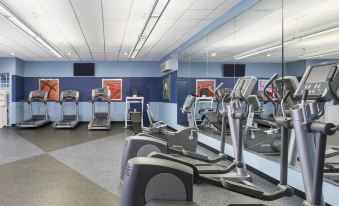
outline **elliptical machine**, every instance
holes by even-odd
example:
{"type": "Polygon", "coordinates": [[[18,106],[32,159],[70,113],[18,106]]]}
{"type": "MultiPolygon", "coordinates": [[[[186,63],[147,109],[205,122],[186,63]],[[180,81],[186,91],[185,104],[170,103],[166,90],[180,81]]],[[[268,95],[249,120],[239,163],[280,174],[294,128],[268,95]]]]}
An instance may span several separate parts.
{"type": "Polygon", "coordinates": [[[294,95],[302,99],[300,103],[292,107],[292,116],[300,162],[306,198],[304,205],[311,206],[324,206],[325,202],[322,193],[325,157],[327,135],[334,135],[339,129],[339,125],[335,125],[331,123],[327,123],[320,119],[323,116],[325,103],[332,102],[334,105],[339,103],[338,93],[339,87],[339,65],[337,61],[336,63],[327,63],[308,67],[304,74],[300,84],[294,95]]]}
{"type": "Polygon", "coordinates": [[[217,131],[221,131],[222,129],[222,118],[221,111],[220,111],[222,108],[222,100],[225,96],[227,100],[232,91],[232,89],[230,88],[221,88],[215,90],[215,95],[217,102],[217,106],[215,111],[212,110],[214,109],[206,110],[203,115],[204,116],[204,120],[202,124],[213,129],[217,131]]]}
{"type": "MultiPolygon", "coordinates": [[[[195,152],[198,144],[198,135],[197,128],[193,127],[188,127],[178,131],[174,131],[161,121],[155,121],[154,115],[149,104],[147,104],[147,114],[149,119],[150,125],[149,127],[144,127],[142,133],[136,134],[139,136],[145,136],[156,137],[166,141],[171,147],[179,147],[188,151],[195,152]]],[[[187,96],[187,97],[182,109],[182,113],[186,113],[190,112],[191,107],[195,99],[190,97],[192,96],[187,96]]],[[[189,119],[188,121],[194,121],[189,119]]]]}
{"type": "MultiPolygon", "coordinates": [[[[202,154],[196,153],[196,148],[198,143],[197,136],[189,136],[192,138],[186,138],[185,141],[181,141],[181,145],[174,145],[158,138],[147,136],[131,136],[126,138],[126,142],[124,145],[124,150],[121,163],[121,179],[123,179],[125,168],[128,160],[134,157],[143,157],[147,156],[152,152],[160,152],[163,154],[158,154],[158,158],[168,159],[173,161],[182,162],[188,161],[187,160],[186,156],[193,160],[202,161],[195,164],[195,166],[200,174],[205,174],[209,176],[213,176],[216,178],[222,177],[240,181],[252,179],[248,174],[240,175],[231,171],[237,167],[242,167],[242,163],[240,161],[236,161],[227,167],[223,165],[215,164],[226,159],[225,149],[224,145],[226,141],[226,118],[227,120],[226,110],[224,107],[224,103],[229,96],[225,93],[222,99],[223,110],[222,115],[225,128],[221,134],[222,144],[220,144],[220,154],[215,158],[210,158],[207,156],[202,154]],[[189,147],[189,145],[194,143],[196,147],[189,147]]],[[[187,109],[187,105],[191,105],[194,100],[193,96],[188,96],[182,109],[187,109]]],[[[252,81],[249,81],[250,85],[245,86],[246,93],[251,93],[246,90],[252,90],[255,83],[256,79],[252,79],[252,81]]],[[[217,89],[221,88],[223,84],[220,84],[217,89]]],[[[242,144],[235,144],[237,145],[242,146],[242,144]]]]}
{"type": "MultiPolygon", "coordinates": [[[[293,189],[287,186],[287,144],[282,144],[282,153],[284,156],[283,160],[285,161],[281,170],[281,179],[276,192],[270,193],[266,193],[254,185],[250,184],[243,184],[221,178],[219,179],[212,178],[204,175],[200,175],[195,165],[187,162],[179,162],[156,158],[158,154],[151,154],[152,157],[137,157],[129,160],[124,173],[124,183],[121,198],[121,206],[161,206],[165,205],[182,206],[199,206],[193,200],[193,190],[192,183],[203,182],[214,186],[232,191],[251,197],[267,201],[275,200],[286,196],[290,197],[294,194],[293,189]]],[[[243,112],[236,110],[231,110],[241,106],[240,102],[235,101],[228,107],[229,115],[236,121],[232,121],[233,126],[239,126],[232,129],[231,132],[237,132],[237,128],[243,128],[239,124],[243,118],[243,112]]],[[[240,88],[237,92],[239,94],[232,94],[233,99],[237,97],[242,99],[242,93],[247,94],[243,90],[243,86],[251,79],[245,79],[238,81],[240,88]]],[[[241,138],[241,130],[234,134],[241,138]]],[[[241,156],[241,153],[236,154],[241,156]]]]}
{"type": "MultiPolygon", "coordinates": [[[[271,155],[280,155],[281,129],[277,123],[274,118],[270,120],[256,118],[252,108],[256,110],[262,110],[258,103],[258,99],[257,95],[252,95],[248,98],[251,105],[252,114],[251,111],[245,128],[244,137],[244,148],[248,149],[252,151],[264,154],[271,155]],[[252,127],[254,121],[258,125],[264,125],[258,128],[258,126],[252,127]]],[[[276,90],[275,93],[277,97],[273,100],[269,94],[267,97],[267,92],[263,92],[265,103],[270,102],[273,106],[273,114],[281,114],[282,112],[286,112],[278,108],[278,104],[282,104],[282,100],[285,93],[290,90],[290,95],[286,97],[284,105],[279,105],[286,110],[290,110],[290,109],[297,101],[293,98],[293,94],[297,88],[299,83],[295,76],[286,76],[282,78],[275,79],[276,90]]],[[[293,138],[294,132],[291,132],[292,139],[293,138]]]]}

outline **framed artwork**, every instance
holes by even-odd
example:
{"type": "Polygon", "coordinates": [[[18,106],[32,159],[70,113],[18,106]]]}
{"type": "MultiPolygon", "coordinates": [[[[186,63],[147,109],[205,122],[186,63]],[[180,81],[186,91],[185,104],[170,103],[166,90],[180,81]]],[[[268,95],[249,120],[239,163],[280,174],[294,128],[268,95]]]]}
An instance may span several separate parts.
{"type": "MultiPolygon", "coordinates": [[[[264,91],[264,88],[266,84],[269,80],[265,79],[259,79],[258,82],[258,91],[264,91]]],[[[272,96],[274,94],[275,86],[276,85],[273,84],[269,85],[268,90],[270,95],[272,96]]]]}
{"type": "Polygon", "coordinates": [[[44,91],[47,92],[48,96],[48,100],[58,100],[59,98],[59,79],[39,79],[39,89],[44,91]]]}
{"type": "Polygon", "coordinates": [[[169,75],[168,77],[163,79],[163,99],[166,100],[170,100],[170,96],[171,96],[170,92],[171,76],[169,75]]]}
{"type": "Polygon", "coordinates": [[[208,95],[214,97],[214,93],[215,87],[216,82],[215,79],[197,79],[196,82],[196,95],[199,96],[200,96],[201,89],[206,88],[208,89],[208,95]]]}
{"type": "Polygon", "coordinates": [[[102,87],[106,87],[110,90],[111,96],[111,100],[115,100],[117,101],[122,100],[122,79],[102,79],[102,87]]]}

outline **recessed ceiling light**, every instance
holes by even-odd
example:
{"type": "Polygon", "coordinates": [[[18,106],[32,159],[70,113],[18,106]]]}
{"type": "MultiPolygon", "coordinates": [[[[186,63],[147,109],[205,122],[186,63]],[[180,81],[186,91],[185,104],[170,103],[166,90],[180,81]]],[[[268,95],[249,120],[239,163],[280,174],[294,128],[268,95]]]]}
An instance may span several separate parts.
{"type": "Polygon", "coordinates": [[[71,55],[72,55],[72,52],[69,52],[66,54],[71,55]]]}
{"type": "Polygon", "coordinates": [[[211,56],[213,56],[213,57],[217,55],[216,53],[212,53],[211,56]]]}
{"type": "Polygon", "coordinates": [[[268,57],[269,57],[272,55],[270,54],[265,55],[268,57]]]}
{"type": "Polygon", "coordinates": [[[128,54],[128,52],[124,52],[124,55],[127,56],[128,54]]]}
{"type": "Polygon", "coordinates": [[[11,56],[15,56],[15,53],[11,52],[10,54],[11,56]]]}

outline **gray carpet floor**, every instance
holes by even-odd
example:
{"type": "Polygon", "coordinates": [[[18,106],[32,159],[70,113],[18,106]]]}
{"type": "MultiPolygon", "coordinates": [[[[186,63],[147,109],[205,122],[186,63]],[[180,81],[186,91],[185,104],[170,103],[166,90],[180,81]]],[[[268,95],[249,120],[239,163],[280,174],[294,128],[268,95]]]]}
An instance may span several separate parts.
{"type": "MultiPolygon", "coordinates": [[[[125,137],[130,135],[130,132],[126,132],[121,124],[113,124],[111,131],[87,131],[87,124],[82,124],[74,130],[55,130],[50,125],[37,129],[28,129],[6,128],[0,129],[0,206],[41,206],[46,205],[50,206],[87,205],[119,205],[121,187],[119,178],[122,149],[125,137]]],[[[264,202],[222,189],[204,184],[194,185],[194,200],[203,206],[224,206],[230,204],[250,204],[283,205],[302,205],[303,200],[295,196],[291,198],[285,198],[271,202],[264,202]]],[[[276,186],[253,174],[254,183],[268,191],[274,191],[276,186]]],[[[203,148],[199,148],[199,152],[216,155],[203,148]]]]}

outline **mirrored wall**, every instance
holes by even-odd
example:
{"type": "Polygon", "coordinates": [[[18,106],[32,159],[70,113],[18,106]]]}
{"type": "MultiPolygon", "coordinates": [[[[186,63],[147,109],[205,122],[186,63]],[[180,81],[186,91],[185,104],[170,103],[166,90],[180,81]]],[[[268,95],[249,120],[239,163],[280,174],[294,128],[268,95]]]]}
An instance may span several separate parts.
{"type": "MultiPolygon", "coordinates": [[[[296,86],[306,70],[307,66],[323,62],[339,60],[339,1],[333,0],[261,0],[252,5],[247,9],[236,15],[225,20],[225,22],[187,47],[181,50],[178,56],[179,61],[178,70],[178,124],[187,126],[189,122],[186,114],[182,113],[181,109],[188,94],[196,96],[192,109],[192,119],[199,129],[199,132],[213,138],[220,140],[221,132],[221,122],[220,109],[223,105],[220,96],[230,94],[238,78],[242,76],[253,76],[257,78],[257,82],[253,89],[251,99],[251,109],[253,118],[245,122],[244,137],[244,146],[247,151],[253,152],[279,162],[279,141],[280,135],[273,123],[273,106],[263,94],[264,87],[269,78],[276,73],[281,77],[291,76],[292,86],[296,86]],[[222,88],[219,92],[214,90],[222,83],[222,88]]],[[[337,106],[328,105],[324,117],[328,121],[339,122],[339,118],[334,114],[339,112],[337,106]]],[[[271,94],[273,99],[279,101],[283,92],[278,83],[267,88],[271,94]]],[[[335,151],[339,146],[339,136],[329,137],[328,146],[335,151]]],[[[327,159],[330,161],[339,162],[339,155],[327,159]]],[[[226,142],[230,143],[231,137],[227,135],[226,142]]],[[[298,160],[294,164],[298,170],[298,160]]],[[[226,97],[223,104],[227,104],[226,97]]]]}

